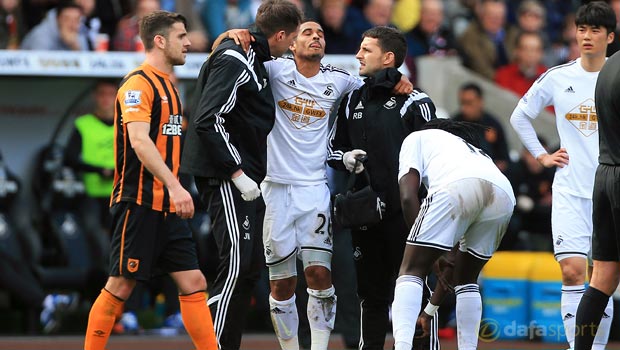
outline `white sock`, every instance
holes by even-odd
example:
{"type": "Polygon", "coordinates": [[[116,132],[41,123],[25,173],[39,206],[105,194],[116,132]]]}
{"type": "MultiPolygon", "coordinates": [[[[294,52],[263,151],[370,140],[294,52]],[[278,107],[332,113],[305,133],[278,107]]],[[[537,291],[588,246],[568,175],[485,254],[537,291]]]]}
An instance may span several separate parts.
{"type": "Polygon", "coordinates": [[[417,276],[407,275],[401,275],[396,281],[392,311],[393,334],[395,341],[395,350],[411,350],[417,318],[420,312],[421,308],[424,281],[417,276]]]}
{"type": "Polygon", "coordinates": [[[592,350],[605,350],[606,345],[607,345],[613,318],[613,299],[611,296],[606,307],[593,343],[592,350]]]}
{"type": "Polygon", "coordinates": [[[455,287],[456,301],[456,314],[457,328],[458,350],[476,350],[478,341],[479,330],[482,314],[482,303],[478,284],[467,284],[455,287]]]}
{"type": "Polygon", "coordinates": [[[307,313],[311,335],[311,350],[327,350],[329,342],[330,334],[334,327],[336,312],[337,298],[335,294],[335,288],[332,286],[325,290],[316,290],[308,288],[307,291],[309,295],[307,307],[307,313]]]}
{"type": "Polygon", "coordinates": [[[577,309],[580,301],[585,291],[585,285],[569,286],[563,285],[561,293],[561,314],[563,321],[566,337],[570,349],[574,349],[575,325],[577,309]]]}
{"type": "Polygon", "coordinates": [[[297,309],[295,302],[295,294],[289,300],[279,301],[273,298],[270,293],[269,297],[270,313],[274,329],[282,350],[299,350],[299,344],[297,335],[299,322],[297,309]]]}

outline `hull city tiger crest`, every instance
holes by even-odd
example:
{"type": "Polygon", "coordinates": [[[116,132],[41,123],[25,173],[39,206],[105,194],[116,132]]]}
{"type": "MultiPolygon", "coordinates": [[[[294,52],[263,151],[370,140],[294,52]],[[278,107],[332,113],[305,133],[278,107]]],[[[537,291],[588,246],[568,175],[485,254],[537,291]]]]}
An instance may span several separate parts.
{"type": "Polygon", "coordinates": [[[139,263],[140,263],[139,259],[135,259],[129,258],[127,264],[127,270],[132,273],[135,273],[139,268],[139,263]]]}

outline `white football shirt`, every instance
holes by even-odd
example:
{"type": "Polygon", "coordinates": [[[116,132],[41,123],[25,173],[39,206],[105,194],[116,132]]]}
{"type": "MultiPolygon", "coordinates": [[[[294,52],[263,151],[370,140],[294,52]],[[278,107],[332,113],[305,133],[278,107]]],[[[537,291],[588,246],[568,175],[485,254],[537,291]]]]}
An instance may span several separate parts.
{"type": "Polygon", "coordinates": [[[321,66],[319,73],[308,79],[297,71],[294,60],[281,58],[265,62],[276,106],[275,124],[267,139],[267,174],[265,180],[281,184],[310,185],[327,182],[326,167],[328,132],[328,120],[332,109],[341,96],[361,86],[364,82],[341,69],[329,65],[321,66]]]}
{"type": "Polygon", "coordinates": [[[541,75],[519,102],[516,108],[521,109],[528,117],[535,119],[544,108],[553,104],[555,110],[556,124],[562,147],[566,149],[569,156],[569,163],[566,167],[556,169],[553,185],[553,189],[584,198],[592,198],[595,171],[598,164],[599,145],[598,140],[598,122],[595,106],[594,95],[598,72],[588,72],[583,69],[580,58],[576,60],[550,69],[545,73],[541,75]]]}
{"type": "Polygon", "coordinates": [[[458,180],[468,178],[477,178],[486,180],[496,185],[508,194],[514,204],[516,203],[510,182],[501,172],[493,162],[489,156],[479,149],[468,143],[461,138],[443,130],[435,129],[412,132],[403,142],[399,157],[399,168],[398,181],[412,169],[416,169],[420,174],[421,182],[427,187],[429,196],[449,184],[458,180]]]}

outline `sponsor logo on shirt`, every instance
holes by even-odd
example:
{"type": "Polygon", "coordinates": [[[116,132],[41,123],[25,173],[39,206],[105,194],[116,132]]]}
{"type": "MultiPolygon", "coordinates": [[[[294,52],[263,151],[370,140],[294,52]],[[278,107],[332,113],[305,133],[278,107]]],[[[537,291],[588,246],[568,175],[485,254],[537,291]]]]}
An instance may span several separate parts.
{"type": "Polygon", "coordinates": [[[565,114],[565,119],[571,123],[577,130],[585,136],[588,137],[597,132],[598,128],[598,121],[594,99],[590,98],[581,103],[565,114]]]}
{"type": "Polygon", "coordinates": [[[168,123],[162,124],[162,135],[171,136],[181,136],[182,134],[182,128],[183,116],[181,115],[169,115],[169,119],[168,123]]]}
{"type": "Polygon", "coordinates": [[[138,90],[127,90],[125,93],[124,105],[129,106],[135,106],[141,104],[141,99],[140,99],[142,91],[138,90]]]}
{"type": "Polygon", "coordinates": [[[564,90],[564,92],[569,93],[575,93],[575,92],[572,86],[570,86],[564,90]]]}
{"type": "Polygon", "coordinates": [[[296,129],[300,129],[324,119],[327,115],[327,113],[317,101],[307,94],[301,94],[289,98],[283,99],[277,102],[277,105],[286,116],[296,129]]]}

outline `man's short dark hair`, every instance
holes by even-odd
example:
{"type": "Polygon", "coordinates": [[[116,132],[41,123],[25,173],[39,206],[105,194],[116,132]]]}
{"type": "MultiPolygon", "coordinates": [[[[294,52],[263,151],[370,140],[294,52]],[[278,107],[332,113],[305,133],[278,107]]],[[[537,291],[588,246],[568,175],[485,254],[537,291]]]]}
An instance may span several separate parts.
{"type": "Polygon", "coordinates": [[[380,47],[383,52],[393,52],[395,59],[395,68],[400,67],[404,61],[407,51],[407,45],[405,37],[402,32],[397,29],[385,26],[378,26],[367,30],[363,33],[362,38],[368,37],[377,39],[380,47]]]}
{"type": "Polygon", "coordinates": [[[614,32],[616,25],[616,18],[614,10],[612,9],[610,5],[603,1],[593,1],[579,7],[575,16],[575,25],[578,26],[583,25],[596,26],[606,28],[608,34],[614,32]]]}
{"type": "Polygon", "coordinates": [[[61,2],[56,8],[56,16],[58,17],[63,12],[67,9],[78,9],[83,15],[83,11],[82,7],[77,4],[73,2],[61,2]]]}
{"type": "Polygon", "coordinates": [[[288,0],[267,0],[262,2],[257,11],[255,23],[257,27],[266,37],[270,37],[274,34],[282,30],[287,33],[291,33],[295,31],[302,21],[302,14],[298,7],[288,0]]]}
{"type": "Polygon", "coordinates": [[[462,85],[459,90],[460,92],[469,91],[473,91],[479,98],[483,98],[483,92],[480,86],[477,84],[473,82],[469,82],[462,85]]]}
{"type": "Polygon", "coordinates": [[[152,50],[154,46],[153,40],[156,35],[161,35],[167,39],[171,28],[176,23],[183,23],[186,28],[187,26],[187,20],[183,15],[176,13],[165,11],[155,11],[143,17],[143,18],[140,22],[140,36],[146,51],[152,50]]]}

